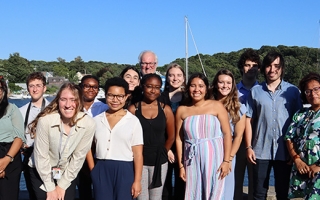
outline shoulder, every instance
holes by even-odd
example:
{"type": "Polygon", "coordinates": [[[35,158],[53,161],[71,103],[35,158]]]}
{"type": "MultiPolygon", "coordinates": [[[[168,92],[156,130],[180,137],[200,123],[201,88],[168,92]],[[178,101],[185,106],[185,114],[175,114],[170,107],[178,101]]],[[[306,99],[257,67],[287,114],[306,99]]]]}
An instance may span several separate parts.
{"type": "Polygon", "coordinates": [[[131,121],[135,123],[140,123],[139,119],[129,111],[127,109],[127,112],[125,116],[128,120],[129,118],[129,121],[131,121]]]}
{"type": "Polygon", "coordinates": [[[48,114],[39,118],[38,123],[38,124],[53,125],[60,125],[60,114],[58,112],[54,112],[49,114],[48,114]]]}
{"type": "Polygon", "coordinates": [[[30,103],[31,102],[29,102],[18,109],[22,112],[26,112],[27,109],[30,103]]]}

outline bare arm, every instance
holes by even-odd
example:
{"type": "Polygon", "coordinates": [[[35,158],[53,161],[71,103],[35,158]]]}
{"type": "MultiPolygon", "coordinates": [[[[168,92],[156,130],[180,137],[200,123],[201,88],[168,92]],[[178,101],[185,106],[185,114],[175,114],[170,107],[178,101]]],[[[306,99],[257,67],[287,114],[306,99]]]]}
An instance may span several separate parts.
{"type": "Polygon", "coordinates": [[[167,150],[168,151],[170,150],[173,143],[175,139],[175,121],[173,113],[170,107],[166,105],[164,109],[164,110],[166,117],[166,124],[167,140],[166,139],[165,147],[167,150]]]}
{"type": "Polygon", "coordinates": [[[135,114],[135,107],[132,103],[128,108],[128,111],[132,113],[134,116],[135,114]]]}
{"type": "Polygon", "coordinates": [[[252,143],[252,133],[251,118],[249,117],[246,118],[245,135],[245,139],[246,149],[247,159],[250,163],[255,164],[256,164],[255,160],[256,160],[255,154],[253,150],[251,145],[252,143]]]}
{"type": "Polygon", "coordinates": [[[134,181],[132,185],[131,191],[133,198],[135,198],[140,194],[141,190],[141,180],[142,176],[143,160],[143,154],[142,156],[143,149],[143,145],[135,145],[137,146],[132,146],[133,155],[134,167],[134,181]]]}
{"type": "Polygon", "coordinates": [[[182,109],[182,107],[179,107],[177,110],[175,118],[176,130],[176,150],[177,154],[178,164],[180,171],[180,177],[186,182],[185,171],[182,158],[183,158],[183,142],[184,138],[182,126],[183,121],[181,117],[182,109]]]}
{"type": "Polygon", "coordinates": [[[230,160],[231,162],[234,156],[237,152],[239,148],[242,141],[243,136],[245,128],[246,122],[246,116],[245,113],[235,125],[234,136],[234,138],[232,144],[230,156],[230,160]]]}

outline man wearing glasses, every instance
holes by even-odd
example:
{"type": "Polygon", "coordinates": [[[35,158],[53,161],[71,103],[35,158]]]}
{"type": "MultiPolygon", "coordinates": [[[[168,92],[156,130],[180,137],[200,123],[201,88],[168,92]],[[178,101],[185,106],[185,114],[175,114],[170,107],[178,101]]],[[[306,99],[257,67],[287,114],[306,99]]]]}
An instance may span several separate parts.
{"type": "Polygon", "coordinates": [[[40,72],[34,72],[28,76],[26,82],[27,86],[27,90],[31,97],[31,101],[19,109],[24,119],[25,134],[26,138],[26,142],[23,147],[23,156],[24,154],[23,163],[23,167],[27,190],[28,190],[30,199],[37,199],[32,188],[32,183],[30,178],[30,174],[29,170],[32,170],[32,168],[29,168],[28,163],[33,161],[30,157],[33,151],[33,147],[34,139],[29,135],[27,125],[33,121],[36,117],[50,102],[43,97],[46,90],[46,79],[44,75],[40,72]]]}
{"type": "Polygon", "coordinates": [[[142,51],[139,55],[139,57],[138,57],[141,70],[141,77],[146,74],[154,73],[159,74],[162,80],[162,84],[161,91],[163,91],[165,83],[165,76],[164,76],[158,72],[156,70],[158,62],[158,60],[157,55],[153,52],[149,50],[145,50],[147,51],[142,51]]]}

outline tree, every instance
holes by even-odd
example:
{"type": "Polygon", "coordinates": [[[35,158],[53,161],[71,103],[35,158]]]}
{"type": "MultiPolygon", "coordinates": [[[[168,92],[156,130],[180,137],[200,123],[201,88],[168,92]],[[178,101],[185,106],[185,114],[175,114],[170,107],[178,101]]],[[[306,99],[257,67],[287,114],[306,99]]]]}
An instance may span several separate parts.
{"type": "Polygon", "coordinates": [[[10,82],[14,83],[25,82],[28,75],[33,72],[33,69],[28,60],[24,58],[20,57],[19,53],[13,53],[12,55],[11,53],[9,59],[5,62],[4,67],[5,71],[6,69],[8,73],[8,78],[10,82]]]}

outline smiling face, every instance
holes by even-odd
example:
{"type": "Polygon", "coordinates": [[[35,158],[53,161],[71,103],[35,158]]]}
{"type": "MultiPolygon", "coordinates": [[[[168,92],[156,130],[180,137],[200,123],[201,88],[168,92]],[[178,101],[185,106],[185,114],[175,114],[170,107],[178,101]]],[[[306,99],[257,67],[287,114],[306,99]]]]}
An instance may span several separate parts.
{"type": "Polygon", "coordinates": [[[111,86],[106,93],[106,103],[109,107],[109,110],[116,112],[124,107],[127,99],[127,95],[125,94],[125,90],[123,87],[117,86],[111,86]]]}
{"type": "Polygon", "coordinates": [[[137,85],[138,87],[140,83],[140,78],[138,73],[135,71],[131,69],[130,69],[123,75],[123,79],[129,84],[129,91],[133,91],[137,85]]]}
{"type": "Polygon", "coordinates": [[[61,116],[61,118],[64,123],[68,123],[70,122],[72,117],[76,114],[77,106],[77,100],[75,96],[72,91],[68,88],[67,88],[62,91],[60,96],[58,105],[61,116]]]}
{"type": "Polygon", "coordinates": [[[281,80],[282,70],[282,69],[280,65],[280,59],[278,56],[270,65],[266,66],[265,71],[265,75],[268,83],[276,81],[281,80]]]}
{"type": "Polygon", "coordinates": [[[197,77],[193,79],[192,78],[189,89],[189,94],[191,98],[194,103],[197,102],[204,100],[207,93],[207,87],[203,80],[200,78],[197,77]]]}
{"type": "Polygon", "coordinates": [[[306,94],[306,98],[309,103],[310,103],[313,110],[319,110],[320,108],[320,91],[319,86],[320,88],[320,84],[319,82],[315,80],[312,80],[308,82],[305,87],[305,91],[308,91],[308,94],[306,94]]]}
{"type": "Polygon", "coordinates": [[[98,93],[99,89],[99,85],[97,81],[93,78],[88,78],[84,80],[82,84],[83,98],[84,101],[89,102],[94,101],[94,100],[98,93]]]}
{"type": "Polygon", "coordinates": [[[161,87],[162,83],[161,82],[158,78],[154,77],[150,77],[150,78],[146,80],[143,86],[143,89],[144,99],[151,102],[157,99],[160,95],[161,87]]]}
{"type": "Polygon", "coordinates": [[[28,84],[28,88],[27,88],[29,93],[31,97],[33,102],[37,101],[42,98],[44,93],[45,93],[46,89],[46,84],[45,86],[41,79],[34,79],[32,80],[30,80],[28,84]]]}
{"type": "Polygon", "coordinates": [[[215,87],[216,87],[219,93],[220,98],[226,97],[231,91],[232,89],[232,77],[231,77],[228,75],[222,74],[218,76],[217,83],[215,87]]]}
{"type": "Polygon", "coordinates": [[[154,73],[156,72],[157,64],[157,62],[155,54],[151,52],[145,52],[141,57],[140,63],[141,69],[141,74],[143,75],[147,74],[154,73]]]}
{"type": "Polygon", "coordinates": [[[184,82],[185,81],[184,78],[183,72],[178,68],[172,67],[174,68],[171,68],[167,73],[169,74],[167,75],[168,79],[167,80],[171,87],[174,89],[180,88],[181,86],[184,82]]]}

